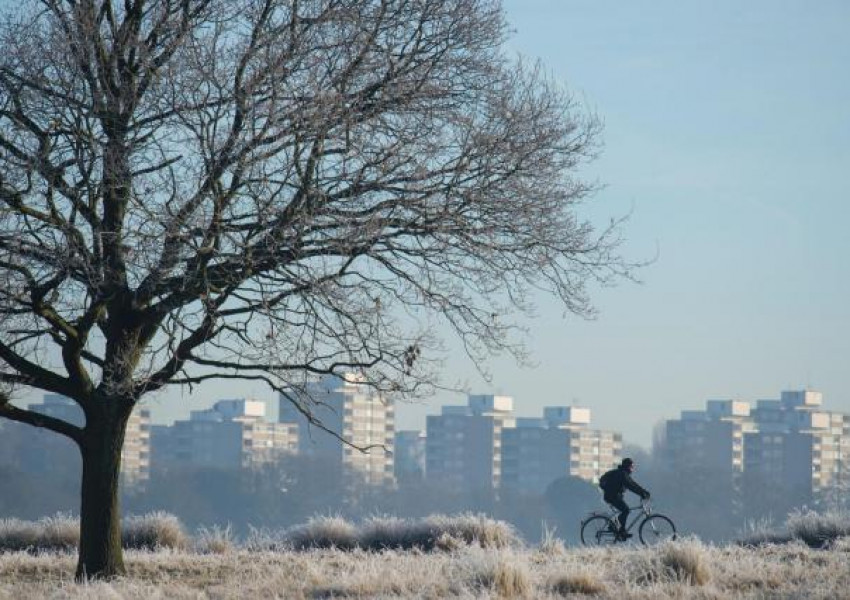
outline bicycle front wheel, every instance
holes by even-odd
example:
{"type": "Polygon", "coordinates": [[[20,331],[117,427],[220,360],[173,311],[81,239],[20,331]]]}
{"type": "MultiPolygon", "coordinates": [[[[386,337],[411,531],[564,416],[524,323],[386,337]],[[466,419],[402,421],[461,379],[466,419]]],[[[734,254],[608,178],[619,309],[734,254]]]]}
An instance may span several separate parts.
{"type": "Polygon", "coordinates": [[[615,544],[616,540],[616,531],[613,529],[611,520],[605,516],[597,515],[588,519],[582,524],[581,531],[581,539],[583,544],[587,546],[615,544]]]}
{"type": "Polygon", "coordinates": [[[675,526],[671,519],[665,516],[658,514],[654,514],[647,517],[641,524],[639,530],[639,536],[642,543],[646,545],[653,545],[669,541],[675,540],[677,536],[675,526]]]}

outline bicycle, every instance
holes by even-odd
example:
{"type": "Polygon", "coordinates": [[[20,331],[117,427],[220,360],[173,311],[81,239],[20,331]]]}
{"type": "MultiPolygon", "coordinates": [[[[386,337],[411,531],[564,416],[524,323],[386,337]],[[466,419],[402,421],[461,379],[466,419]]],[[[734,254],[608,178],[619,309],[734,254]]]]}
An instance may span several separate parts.
{"type": "MultiPolygon", "coordinates": [[[[629,507],[638,513],[631,523],[627,523],[626,530],[627,534],[640,521],[638,532],[640,541],[645,545],[652,545],[667,541],[675,540],[677,536],[675,525],[671,519],[664,515],[652,512],[651,506],[648,501],[642,501],[640,506],[629,507]]],[[[622,540],[619,535],[619,522],[617,518],[620,512],[611,506],[608,512],[591,512],[581,523],[581,540],[584,545],[601,545],[614,544],[622,540]]]]}

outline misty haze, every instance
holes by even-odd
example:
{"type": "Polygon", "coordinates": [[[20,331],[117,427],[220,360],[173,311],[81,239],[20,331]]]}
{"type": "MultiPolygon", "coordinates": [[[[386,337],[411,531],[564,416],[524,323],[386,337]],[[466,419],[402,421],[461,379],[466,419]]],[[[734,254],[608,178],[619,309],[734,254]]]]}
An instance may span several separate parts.
{"type": "Polygon", "coordinates": [[[850,135],[849,6],[728,2],[700,5],[520,0],[28,0],[0,0],[0,487],[0,598],[273,597],[285,598],[840,597],[850,585],[850,377],[848,141],[850,135]]]}

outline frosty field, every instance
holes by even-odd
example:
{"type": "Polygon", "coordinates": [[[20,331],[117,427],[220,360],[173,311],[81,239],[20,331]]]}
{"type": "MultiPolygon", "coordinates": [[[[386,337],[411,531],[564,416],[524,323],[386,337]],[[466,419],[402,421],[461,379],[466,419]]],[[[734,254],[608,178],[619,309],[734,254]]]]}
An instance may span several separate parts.
{"type": "Polygon", "coordinates": [[[114,581],[79,585],[72,581],[76,557],[71,553],[7,553],[0,556],[0,598],[136,599],[163,598],[194,599],[217,598],[549,598],[589,596],[619,598],[833,598],[850,597],[850,544],[844,539],[821,551],[798,542],[750,548],[735,546],[709,547],[691,539],[656,548],[566,549],[559,543],[550,541],[537,548],[485,548],[463,545],[456,548],[426,553],[416,550],[393,550],[379,551],[320,549],[305,551],[250,551],[224,545],[216,547],[217,554],[170,550],[126,552],[128,576],[114,581]]]}

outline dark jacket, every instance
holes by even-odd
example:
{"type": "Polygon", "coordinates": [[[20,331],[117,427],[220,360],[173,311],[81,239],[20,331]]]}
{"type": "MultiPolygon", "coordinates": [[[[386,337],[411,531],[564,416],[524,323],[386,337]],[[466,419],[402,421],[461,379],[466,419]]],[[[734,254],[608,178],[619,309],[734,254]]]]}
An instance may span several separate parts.
{"type": "Polygon", "coordinates": [[[649,492],[636,483],[626,469],[621,466],[605,473],[600,479],[600,487],[602,487],[605,497],[622,497],[626,489],[630,490],[644,499],[649,497],[649,492]]]}

